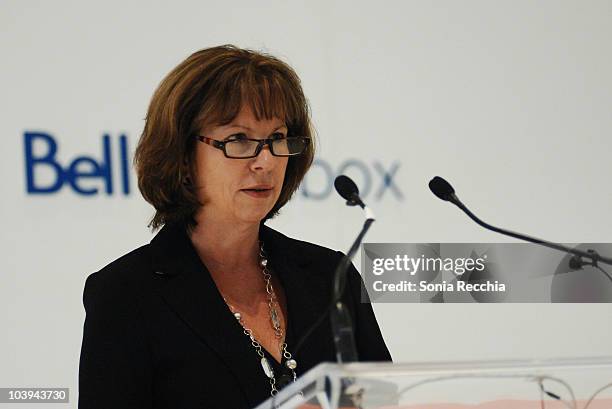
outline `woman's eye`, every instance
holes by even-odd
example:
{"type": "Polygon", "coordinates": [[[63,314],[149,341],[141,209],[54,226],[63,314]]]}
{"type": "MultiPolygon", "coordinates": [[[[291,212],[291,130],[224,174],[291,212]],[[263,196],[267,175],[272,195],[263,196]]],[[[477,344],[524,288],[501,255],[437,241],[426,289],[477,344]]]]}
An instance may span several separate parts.
{"type": "Polygon", "coordinates": [[[283,133],[279,132],[278,132],[271,134],[271,139],[282,139],[286,137],[283,133]]]}
{"type": "Polygon", "coordinates": [[[245,134],[239,133],[241,134],[234,134],[229,136],[226,140],[227,141],[247,140],[247,136],[245,134]]]}

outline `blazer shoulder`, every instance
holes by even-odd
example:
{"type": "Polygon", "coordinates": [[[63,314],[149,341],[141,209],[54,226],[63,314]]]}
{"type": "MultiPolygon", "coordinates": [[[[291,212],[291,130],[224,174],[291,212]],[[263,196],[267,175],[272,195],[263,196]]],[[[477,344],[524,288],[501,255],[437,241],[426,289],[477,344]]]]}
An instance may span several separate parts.
{"type": "Polygon", "coordinates": [[[108,264],[98,271],[89,275],[86,282],[96,281],[98,285],[111,286],[122,284],[134,283],[142,279],[152,268],[150,243],[133,250],[108,264]]]}

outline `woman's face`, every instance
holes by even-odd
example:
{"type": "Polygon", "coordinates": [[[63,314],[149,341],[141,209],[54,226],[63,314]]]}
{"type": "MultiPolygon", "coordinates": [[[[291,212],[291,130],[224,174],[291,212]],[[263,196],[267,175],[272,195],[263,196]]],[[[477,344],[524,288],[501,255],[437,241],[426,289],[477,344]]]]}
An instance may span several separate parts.
{"type": "MultiPolygon", "coordinates": [[[[225,157],[223,151],[207,144],[197,143],[195,156],[196,166],[194,183],[199,201],[203,204],[202,212],[203,217],[233,223],[239,222],[258,223],[266,216],[276,203],[282,189],[288,158],[273,156],[266,144],[256,158],[242,159],[232,159],[225,157]]],[[[280,133],[286,136],[288,131],[285,122],[277,118],[258,121],[248,107],[243,107],[231,124],[205,127],[199,134],[219,141],[223,141],[238,133],[253,139],[265,139],[276,133],[280,133]]]]}

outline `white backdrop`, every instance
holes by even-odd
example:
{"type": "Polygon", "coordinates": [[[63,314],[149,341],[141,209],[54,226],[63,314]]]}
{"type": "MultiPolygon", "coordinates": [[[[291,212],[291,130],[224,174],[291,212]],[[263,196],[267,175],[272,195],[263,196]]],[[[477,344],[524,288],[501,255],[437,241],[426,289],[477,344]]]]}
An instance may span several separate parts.
{"type": "MultiPolygon", "coordinates": [[[[0,5],[1,76],[0,81],[1,180],[3,227],[0,234],[0,386],[71,387],[71,407],[76,407],[77,370],[84,314],[81,299],[85,276],[152,238],[146,226],[153,211],[138,194],[133,173],[129,195],[121,192],[118,135],[127,136],[130,162],[152,91],[167,72],[194,50],[226,43],[268,51],[289,62],[301,76],[319,136],[318,164],[307,177],[307,191],[323,198],[304,197],[304,189],[270,225],[291,236],[346,251],[362,220],[359,210],[346,208],[336,195],[326,193],[328,167],[334,173],[349,162],[347,173],[363,186],[370,177],[371,189],[366,200],[380,217],[367,237],[367,242],[503,242],[504,238],[479,229],[456,209],[435,199],[426,186],[432,175],[447,176],[467,204],[487,221],[560,242],[611,241],[610,153],[612,149],[612,1],[391,1],[385,2],[325,1],[285,2],[236,0],[228,3],[200,1],[150,2],[3,1],[0,5]],[[110,134],[114,193],[108,196],[100,179],[85,180],[81,185],[99,189],[98,195],[78,195],[67,183],[56,193],[34,194],[27,192],[25,132],[41,132],[51,135],[58,148],[55,159],[65,170],[79,155],[103,160],[102,135],[110,134]],[[381,186],[381,170],[392,173],[393,188],[381,186]]],[[[451,360],[609,355],[612,342],[610,305],[439,305],[387,304],[374,306],[386,340],[395,361],[451,360]]],[[[55,177],[49,165],[36,165],[36,186],[51,185],[55,177]]],[[[32,155],[44,156],[49,146],[39,140],[32,155]]]]}

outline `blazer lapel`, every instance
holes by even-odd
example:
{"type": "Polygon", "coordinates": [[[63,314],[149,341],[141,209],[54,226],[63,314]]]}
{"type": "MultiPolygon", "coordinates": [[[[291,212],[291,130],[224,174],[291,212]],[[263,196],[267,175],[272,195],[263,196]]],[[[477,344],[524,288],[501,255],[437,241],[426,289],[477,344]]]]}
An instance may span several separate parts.
{"type": "MultiPolygon", "coordinates": [[[[273,272],[277,273],[280,281],[284,289],[287,301],[288,315],[294,334],[294,342],[298,343],[310,328],[326,311],[331,300],[331,283],[335,265],[332,265],[332,260],[313,260],[312,255],[307,253],[303,245],[298,241],[290,239],[263,224],[259,232],[269,257],[273,272]]],[[[325,355],[325,347],[334,346],[326,344],[324,340],[331,340],[331,333],[329,320],[325,319],[303,344],[295,357],[298,363],[297,370],[300,374],[318,364],[325,355]],[[316,334],[325,334],[323,337],[316,334]]]]}
{"type": "MultiPolygon", "coordinates": [[[[228,309],[208,271],[199,258],[183,228],[165,226],[152,241],[154,274],[155,287],[169,306],[193,331],[228,367],[250,402],[257,402],[261,400],[262,390],[269,388],[269,382],[265,376],[248,337],[243,333],[243,329],[228,309]]],[[[208,368],[202,368],[204,372],[208,368]]]]}

